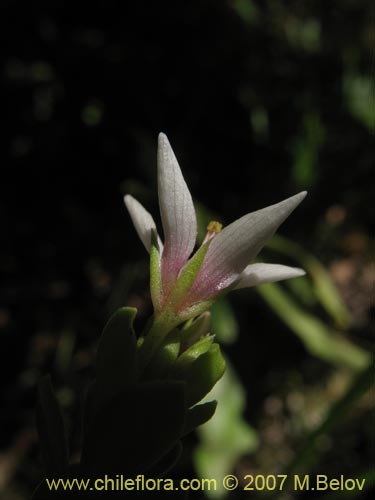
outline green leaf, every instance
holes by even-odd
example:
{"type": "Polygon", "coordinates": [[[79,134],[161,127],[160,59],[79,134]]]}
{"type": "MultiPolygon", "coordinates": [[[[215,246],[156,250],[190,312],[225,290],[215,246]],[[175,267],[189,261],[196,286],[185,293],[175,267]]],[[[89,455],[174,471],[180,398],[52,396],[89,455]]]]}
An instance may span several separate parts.
{"type": "Polygon", "coordinates": [[[124,307],[114,313],[108,322],[104,329],[98,345],[96,364],[97,382],[97,401],[98,405],[102,405],[113,396],[121,391],[129,385],[135,383],[137,376],[137,357],[136,338],[133,329],[133,322],[137,312],[136,308],[124,307]]]}
{"type": "Polygon", "coordinates": [[[351,316],[346,306],[343,302],[330,276],[323,266],[317,260],[310,258],[308,262],[308,271],[311,276],[313,281],[315,294],[322,305],[333,318],[338,326],[342,328],[347,328],[351,322],[351,316]]]}
{"type": "Polygon", "coordinates": [[[36,410],[36,421],[44,465],[48,476],[58,477],[62,477],[67,473],[68,465],[68,448],[63,420],[60,407],[53,389],[50,376],[46,375],[39,381],[37,389],[38,396],[36,410]]]}
{"type": "Polygon", "coordinates": [[[342,335],[332,330],[317,318],[301,309],[289,294],[282,289],[279,285],[273,284],[268,284],[257,287],[257,291],[270,306],[301,340],[310,353],[330,363],[348,367],[354,370],[360,370],[366,367],[370,360],[370,355],[366,351],[345,339],[342,335]]]}
{"type": "Polygon", "coordinates": [[[185,381],[187,385],[187,403],[189,408],[201,400],[212,388],[222,376],[225,370],[225,362],[220,350],[220,346],[215,343],[210,346],[208,351],[201,355],[191,363],[188,365],[184,365],[181,370],[175,370],[171,376],[176,379],[185,381]]]}
{"type": "MultiPolygon", "coordinates": [[[[267,243],[267,247],[277,252],[295,259],[307,273],[308,277],[312,280],[313,293],[327,313],[331,315],[337,325],[341,328],[347,328],[351,322],[351,316],[347,308],[343,302],[328,272],[315,256],[306,251],[302,246],[284,237],[276,235],[267,243]]],[[[293,283],[297,281],[303,281],[301,280],[292,280],[293,283]]]]}
{"type": "Polygon", "coordinates": [[[214,339],[214,335],[206,335],[187,349],[178,357],[173,368],[172,377],[177,376],[181,374],[187,373],[192,363],[198,358],[207,352],[210,348],[212,344],[214,339]]]}
{"type": "Polygon", "coordinates": [[[152,359],[150,363],[146,368],[142,377],[143,380],[162,379],[167,377],[169,371],[174,364],[180,352],[180,331],[176,329],[171,332],[167,336],[163,343],[152,359]]]}
{"type": "Polygon", "coordinates": [[[188,410],[186,418],[185,428],[184,429],[183,435],[186,435],[193,431],[197,427],[205,423],[212,418],[214,414],[217,407],[217,401],[210,401],[210,402],[199,404],[188,410]]]}
{"type": "Polygon", "coordinates": [[[82,450],[82,466],[84,474],[93,475],[114,474],[121,473],[131,475],[145,472],[159,461],[176,443],[180,438],[185,424],[186,404],[185,384],[180,382],[149,382],[130,387],[117,394],[102,408],[93,417],[89,431],[85,437],[82,450]]]}
{"type": "Polygon", "coordinates": [[[343,90],[346,104],[351,114],[365,126],[366,126],[371,133],[375,133],[375,110],[373,105],[375,98],[375,87],[373,75],[368,75],[352,72],[348,72],[343,79],[343,90]]]}
{"type": "Polygon", "coordinates": [[[316,165],[319,160],[319,152],[325,138],[325,130],[320,117],[316,112],[306,112],[303,117],[303,125],[301,134],[294,139],[292,147],[292,151],[294,159],[292,170],[292,177],[295,184],[300,188],[310,188],[317,180],[316,169],[316,165]]]}

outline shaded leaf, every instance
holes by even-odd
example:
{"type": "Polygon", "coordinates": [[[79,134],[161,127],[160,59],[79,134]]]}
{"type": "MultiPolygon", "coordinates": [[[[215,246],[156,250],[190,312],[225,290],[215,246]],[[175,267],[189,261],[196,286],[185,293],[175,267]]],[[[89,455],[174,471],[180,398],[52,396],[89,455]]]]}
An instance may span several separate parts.
{"type": "Polygon", "coordinates": [[[144,472],[152,466],[173,447],[180,437],[184,427],[186,408],[185,383],[177,382],[149,382],[128,388],[117,394],[102,408],[94,416],[88,432],[84,440],[82,454],[82,465],[84,472],[90,475],[123,473],[128,475],[144,472]]]}
{"type": "Polygon", "coordinates": [[[178,357],[180,350],[180,330],[173,330],[164,341],[163,345],[160,347],[145,370],[141,379],[148,380],[166,378],[169,371],[178,357]]]}
{"type": "Polygon", "coordinates": [[[98,345],[96,364],[97,382],[97,401],[99,406],[129,385],[135,383],[137,375],[137,357],[136,338],[133,329],[133,322],[137,312],[136,308],[124,307],[116,311],[110,319],[104,329],[98,345]]]}

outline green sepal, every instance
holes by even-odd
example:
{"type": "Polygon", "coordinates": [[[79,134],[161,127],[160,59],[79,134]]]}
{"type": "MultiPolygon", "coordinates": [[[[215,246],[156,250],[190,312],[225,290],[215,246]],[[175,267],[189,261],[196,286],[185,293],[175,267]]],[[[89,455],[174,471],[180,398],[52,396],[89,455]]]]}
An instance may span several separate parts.
{"type": "Polygon", "coordinates": [[[146,368],[142,377],[144,380],[159,379],[167,378],[166,377],[169,371],[174,364],[180,352],[181,343],[180,342],[180,331],[176,329],[169,333],[163,343],[155,354],[150,363],[146,368]]]}
{"type": "Polygon", "coordinates": [[[181,331],[180,333],[181,343],[185,349],[186,348],[189,347],[199,340],[200,338],[209,333],[211,324],[211,316],[209,311],[207,311],[194,319],[189,320],[181,331]]]}
{"type": "Polygon", "coordinates": [[[191,432],[197,427],[205,423],[212,418],[216,410],[217,405],[217,401],[215,400],[205,403],[199,404],[188,410],[186,418],[185,428],[183,434],[185,436],[191,432]]]}
{"type": "Polygon", "coordinates": [[[104,329],[98,344],[96,363],[96,402],[98,406],[102,406],[108,400],[128,386],[134,384],[137,379],[137,343],[135,334],[133,328],[133,322],[137,312],[136,308],[124,307],[119,309],[112,315],[104,329]]]}
{"type": "Polygon", "coordinates": [[[159,311],[160,307],[161,285],[161,279],[160,256],[160,251],[158,243],[157,234],[155,230],[152,230],[151,235],[150,260],[150,289],[151,297],[154,308],[155,311],[159,311]]]}
{"type": "Polygon", "coordinates": [[[178,358],[173,368],[173,376],[176,375],[178,376],[179,373],[187,373],[191,364],[198,358],[207,352],[210,348],[212,344],[214,339],[214,335],[206,335],[182,353],[178,358]]]}
{"type": "Polygon", "coordinates": [[[39,380],[37,388],[36,422],[40,445],[43,461],[47,475],[51,477],[64,477],[68,469],[68,459],[69,453],[61,409],[53,389],[50,376],[46,375],[39,380]]]}
{"type": "Polygon", "coordinates": [[[178,304],[185,296],[191,287],[197,276],[200,269],[209,246],[210,241],[207,242],[199,248],[199,249],[190,260],[183,269],[173,288],[169,297],[167,307],[172,307],[178,304]]]}
{"type": "Polygon", "coordinates": [[[189,408],[200,401],[213,387],[222,376],[225,370],[225,361],[221,353],[220,347],[216,342],[209,347],[208,351],[201,355],[190,364],[182,369],[174,371],[173,376],[176,380],[182,380],[186,382],[187,386],[187,403],[189,408]]]}
{"type": "Polygon", "coordinates": [[[215,298],[212,299],[201,301],[183,310],[178,314],[179,322],[180,323],[187,321],[200,315],[208,311],[212,306],[215,302],[215,298]]]}
{"type": "Polygon", "coordinates": [[[102,408],[93,416],[89,430],[84,439],[82,450],[81,468],[84,475],[101,477],[105,474],[124,474],[130,477],[137,474],[146,472],[158,462],[171,450],[180,438],[185,425],[186,407],[186,384],[175,381],[155,381],[143,383],[130,387],[117,394],[102,408]]]}

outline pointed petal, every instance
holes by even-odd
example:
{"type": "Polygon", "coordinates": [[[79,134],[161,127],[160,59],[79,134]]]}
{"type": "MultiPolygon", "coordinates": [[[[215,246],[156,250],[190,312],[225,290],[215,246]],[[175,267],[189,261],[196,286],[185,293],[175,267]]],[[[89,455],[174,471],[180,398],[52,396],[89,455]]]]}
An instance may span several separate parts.
{"type": "MultiPolygon", "coordinates": [[[[133,223],[136,230],[141,240],[148,252],[150,252],[151,242],[151,236],[152,230],[156,230],[156,226],[153,218],[149,212],[133,197],[130,195],[126,195],[124,198],[124,202],[128,210],[133,223]]],[[[163,249],[162,248],[162,244],[160,239],[158,235],[159,250],[163,249]]]]}
{"type": "Polygon", "coordinates": [[[274,282],[278,281],[302,276],[306,274],[303,269],[286,266],[285,265],[273,264],[258,263],[247,266],[240,275],[233,289],[237,289],[256,286],[261,284],[274,282]]]}
{"type": "Polygon", "coordinates": [[[229,286],[239,275],[251,260],[255,258],[264,245],[273,235],[281,224],[306,196],[307,192],[302,192],[279,203],[248,214],[242,217],[223,229],[223,231],[213,238],[198,276],[191,291],[195,296],[207,297],[229,286]]]}
{"type": "Polygon", "coordinates": [[[165,283],[172,283],[177,277],[180,270],[186,262],[194,248],[196,239],[197,227],[195,211],[192,199],[190,193],[183,177],[177,160],[166,136],[161,133],[158,139],[158,189],[160,210],[164,233],[164,241],[165,245],[162,260],[162,276],[165,283]]]}

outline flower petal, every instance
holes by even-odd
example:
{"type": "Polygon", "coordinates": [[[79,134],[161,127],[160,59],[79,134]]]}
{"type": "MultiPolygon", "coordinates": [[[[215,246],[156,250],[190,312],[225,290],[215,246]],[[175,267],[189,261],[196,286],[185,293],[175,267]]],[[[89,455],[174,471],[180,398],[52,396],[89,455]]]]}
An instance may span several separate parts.
{"type": "Polygon", "coordinates": [[[196,297],[206,298],[227,287],[237,278],[251,260],[255,258],[264,245],[273,235],[281,224],[306,196],[307,192],[302,192],[279,203],[248,214],[242,217],[223,229],[224,230],[213,238],[198,276],[190,292],[196,297]]]}
{"type": "Polygon", "coordinates": [[[162,257],[162,271],[163,281],[165,285],[170,284],[176,279],[180,270],[186,262],[194,248],[196,239],[197,225],[195,211],[191,196],[182,174],[178,163],[173,151],[165,134],[161,133],[158,139],[158,190],[160,210],[164,233],[164,251],[162,257]]]}
{"type": "Polygon", "coordinates": [[[303,269],[276,264],[257,263],[247,266],[241,273],[233,289],[237,289],[256,286],[261,284],[274,282],[301,276],[306,274],[303,269]]]}
{"type": "MultiPolygon", "coordinates": [[[[130,195],[125,195],[124,200],[125,204],[128,210],[133,223],[136,230],[141,240],[148,252],[150,252],[151,242],[151,236],[152,230],[156,230],[156,226],[153,218],[149,212],[133,197],[130,195]]],[[[158,235],[159,249],[161,253],[162,248],[162,244],[160,239],[158,235]]]]}

